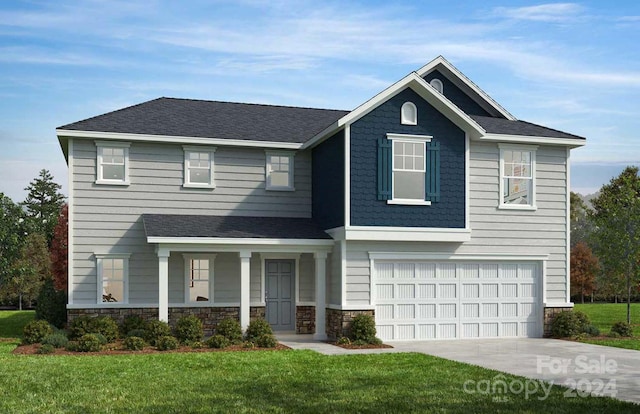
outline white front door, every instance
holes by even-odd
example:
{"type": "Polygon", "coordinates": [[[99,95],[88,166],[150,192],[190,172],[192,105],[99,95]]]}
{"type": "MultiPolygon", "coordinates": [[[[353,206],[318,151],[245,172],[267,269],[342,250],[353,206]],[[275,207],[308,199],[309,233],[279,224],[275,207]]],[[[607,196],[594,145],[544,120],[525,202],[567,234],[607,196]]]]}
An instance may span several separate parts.
{"type": "Polygon", "coordinates": [[[375,313],[378,336],[384,340],[406,340],[511,337],[542,337],[541,273],[539,264],[535,262],[516,263],[510,262],[478,263],[449,261],[441,262],[375,261],[373,276],[374,280],[375,313]]]}

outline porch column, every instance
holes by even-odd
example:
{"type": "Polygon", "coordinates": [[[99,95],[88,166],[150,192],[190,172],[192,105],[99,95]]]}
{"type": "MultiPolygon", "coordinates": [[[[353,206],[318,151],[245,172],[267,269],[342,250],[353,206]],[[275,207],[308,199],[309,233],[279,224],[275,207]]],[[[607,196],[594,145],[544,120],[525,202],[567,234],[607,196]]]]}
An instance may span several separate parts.
{"type": "Polygon", "coordinates": [[[168,311],[168,262],[169,252],[164,250],[158,250],[159,270],[159,274],[158,281],[159,285],[158,298],[158,303],[159,321],[169,322],[168,311]]]}
{"type": "Polygon", "coordinates": [[[240,324],[243,330],[246,330],[250,321],[250,267],[251,251],[244,250],[239,252],[240,260],[240,309],[239,313],[240,319],[240,324]]]}
{"type": "Polygon", "coordinates": [[[316,296],[315,319],[315,330],[314,339],[319,340],[323,340],[327,339],[326,332],[326,264],[327,252],[317,252],[314,254],[315,262],[315,278],[316,282],[315,287],[316,296]]]}

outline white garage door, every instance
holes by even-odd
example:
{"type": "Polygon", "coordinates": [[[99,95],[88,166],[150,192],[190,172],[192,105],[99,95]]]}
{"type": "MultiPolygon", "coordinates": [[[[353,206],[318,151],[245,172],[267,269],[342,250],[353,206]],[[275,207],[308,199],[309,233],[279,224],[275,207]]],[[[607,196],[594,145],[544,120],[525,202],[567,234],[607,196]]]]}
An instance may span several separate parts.
{"type": "Polygon", "coordinates": [[[374,281],[376,329],[379,337],[384,340],[407,340],[504,337],[538,337],[542,335],[541,324],[541,299],[540,266],[536,263],[495,263],[375,261],[374,281]]]}

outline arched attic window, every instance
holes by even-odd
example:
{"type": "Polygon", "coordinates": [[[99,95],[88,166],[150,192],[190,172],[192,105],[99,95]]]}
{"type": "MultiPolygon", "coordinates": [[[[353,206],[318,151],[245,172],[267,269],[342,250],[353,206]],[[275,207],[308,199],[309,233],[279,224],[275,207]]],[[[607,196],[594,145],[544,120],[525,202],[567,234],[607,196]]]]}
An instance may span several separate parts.
{"type": "Polygon", "coordinates": [[[430,81],[430,85],[440,93],[442,94],[443,92],[443,84],[441,80],[437,78],[435,78],[430,81]]]}
{"type": "Polygon", "coordinates": [[[415,105],[411,102],[405,102],[401,108],[401,124],[408,125],[417,125],[417,109],[415,105]]]}

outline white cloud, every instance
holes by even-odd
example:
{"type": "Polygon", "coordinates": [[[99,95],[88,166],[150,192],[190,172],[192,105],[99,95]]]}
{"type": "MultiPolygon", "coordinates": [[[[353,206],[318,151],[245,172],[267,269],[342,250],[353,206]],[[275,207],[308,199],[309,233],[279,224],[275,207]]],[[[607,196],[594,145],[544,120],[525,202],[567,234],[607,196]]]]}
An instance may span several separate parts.
{"type": "Polygon", "coordinates": [[[517,7],[498,7],[493,9],[493,15],[510,19],[555,23],[564,23],[575,19],[581,15],[584,9],[582,6],[576,3],[548,3],[533,6],[517,7]]]}

